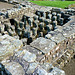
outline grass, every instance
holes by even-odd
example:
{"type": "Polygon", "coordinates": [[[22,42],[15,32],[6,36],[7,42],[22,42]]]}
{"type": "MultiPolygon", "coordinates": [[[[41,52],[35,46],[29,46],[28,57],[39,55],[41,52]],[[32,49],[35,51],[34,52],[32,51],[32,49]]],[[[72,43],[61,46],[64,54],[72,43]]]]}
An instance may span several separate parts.
{"type": "Polygon", "coordinates": [[[67,7],[71,4],[75,4],[75,1],[31,1],[32,3],[42,6],[47,6],[56,7],[63,8],[67,7]]]}

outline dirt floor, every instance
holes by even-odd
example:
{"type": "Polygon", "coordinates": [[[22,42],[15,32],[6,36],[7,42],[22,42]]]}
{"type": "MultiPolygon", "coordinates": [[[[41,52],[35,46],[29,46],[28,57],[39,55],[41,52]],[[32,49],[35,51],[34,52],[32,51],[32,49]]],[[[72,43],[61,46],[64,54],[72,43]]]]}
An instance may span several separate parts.
{"type": "Polygon", "coordinates": [[[10,8],[12,8],[14,5],[3,2],[0,2],[0,9],[4,9],[5,7],[5,9],[10,8]]]}
{"type": "Polygon", "coordinates": [[[75,59],[72,59],[63,69],[66,73],[66,75],[75,75],[75,59]]]}

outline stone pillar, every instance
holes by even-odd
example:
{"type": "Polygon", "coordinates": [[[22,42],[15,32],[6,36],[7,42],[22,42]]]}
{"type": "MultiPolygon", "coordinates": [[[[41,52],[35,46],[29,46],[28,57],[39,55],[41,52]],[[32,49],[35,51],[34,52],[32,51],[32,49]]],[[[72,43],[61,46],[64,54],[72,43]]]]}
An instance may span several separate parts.
{"type": "Polygon", "coordinates": [[[20,28],[17,29],[17,33],[20,37],[22,34],[22,29],[20,28]]]}
{"type": "Polygon", "coordinates": [[[57,25],[57,21],[53,21],[52,26],[52,30],[54,30],[56,25],[57,25]]]}
{"type": "Polygon", "coordinates": [[[44,22],[45,17],[44,19],[44,17],[40,17],[37,19],[41,22],[44,22]]]}
{"type": "Polygon", "coordinates": [[[33,35],[36,36],[37,34],[37,28],[33,28],[32,31],[33,35]]]}
{"type": "Polygon", "coordinates": [[[42,17],[46,18],[46,13],[44,11],[42,14],[42,17]]]}
{"type": "Polygon", "coordinates": [[[57,16],[53,16],[52,19],[52,21],[56,21],[57,20],[57,16]]]}
{"type": "Polygon", "coordinates": [[[41,14],[40,11],[36,11],[36,16],[37,14],[40,18],[41,14]]]}
{"type": "Polygon", "coordinates": [[[52,15],[53,14],[48,14],[48,19],[50,19],[51,21],[52,15]]]}
{"type": "Polygon", "coordinates": [[[51,14],[51,11],[47,11],[45,12],[46,14],[46,19],[48,19],[48,15],[51,14]]]}
{"type": "Polygon", "coordinates": [[[3,33],[5,28],[5,26],[4,25],[0,25],[0,33],[3,33]]]}
{"type": "Polygon", "coordinates": [[[29,18],[28,21],[28,23],[32,28],[33,24],[33,18],[29,18]]]}
{"type": "Polygon", "coordinates": [[[43,31],[44,27],[44,23],[43,22],[39,24],[39,30],[42,31],[43,31]]]}
{"type": "Polygon", "coordinates": [[[38,37],[43,37],[43,32],[39,32],[38,37]]]}
{"type": "Polygon", "coordinates": [[[19,27],[19,21],[16,19],[14,19],[14,25],[16,29],[19,27]]]}
{"type": "Polygon", "coordinates": [[[51,23],[51,20],[50,19],[46,19],[44,20],[45,26],[51,23]]]}
{"type": "Polygon", "coordinates": [[[60,24],[62,27],[64,19],[62,18],[60,18],[60,24]]]}
{"type": "Polygon", "coordinates": [[[38,20],[38,16],[37,15],[33,17],[34,20],[38,20]]]}
{"type": "Polygon", "coordinates": [[[33,27],[37,28],[36,27],[38,28],[39,21],[37,20],[36,19],[33,23],[33,27]]]}
{"type": "Polygon", "coordinates": [[[61,17],[61,14],[57,14],[57,21],[59,21],[61,17]]]}
{"type": "Polygon", "coordinates": [[[56,16],[56,12],[52,12],[52,16],[56,16]]]}
{"type": "Polygon", "coordinates": [[[21,22],[20,20],[19,27],[23,29],[24,27],[24,22],[21,22]]]}

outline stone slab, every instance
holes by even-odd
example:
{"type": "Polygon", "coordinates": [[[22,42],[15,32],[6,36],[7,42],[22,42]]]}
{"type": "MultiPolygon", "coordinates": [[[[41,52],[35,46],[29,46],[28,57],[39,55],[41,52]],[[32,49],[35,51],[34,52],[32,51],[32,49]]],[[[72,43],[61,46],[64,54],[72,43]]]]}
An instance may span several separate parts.
{"type": "Polygon", "coordinates": [[[50,39],[58,44],[59,43],[60,43],[66,39],[61,33],[58,33],[58,34],[51,37],[50,39]]]}
{"type": "Polygon", "coordinates": [[[9,62],[11,63],[4,63],[6,69],[13,75],[25,75],[24,69],[23,68],[19,63],[13,62],[9,62]]]}
{"type": "Polygon", "coordinates": [[[30,51],[24,50],[24,54],[25,53],[23,57],[24,60],[28,62],[32,62],[36,61],[36,55],[32,53],[28,52],[30,51]]]}
{"type": "Polygon", "coordinates": [[[35,48],[30,46],[31,45],[27,45],[22,48],[24,50],[25,49],[31,53],[35,54],[36,56],[36,61],[40,61],[41,59],[45,57],[46,56],[42,53],[43,52],[35,48]]]}
{"type": "Polygon", "coordinates": [[[30,44],[31,46],[36,48],[43,52],[43,53],[47,53],[51,51],[56,45],[55,42],[52,41],[44,38],[43,37],[39,37],[41,38],[38,38],[35,40],[30,44]]]}
{"type": "Polygon", "coordinates": [[[37,67],[39,63],[37,62],[33,62],[35,63],[30,63],[29,67],[26,73],[29,74],[33,73],[37,67]]]}

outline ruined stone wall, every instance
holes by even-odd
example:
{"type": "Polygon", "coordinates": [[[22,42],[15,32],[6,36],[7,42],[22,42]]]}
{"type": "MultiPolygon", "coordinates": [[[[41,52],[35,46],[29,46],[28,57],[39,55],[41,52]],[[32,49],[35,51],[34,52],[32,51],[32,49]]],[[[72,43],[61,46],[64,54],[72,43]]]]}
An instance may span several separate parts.
{"type": "Polygon", "coordinates": [[[12,73],[10,74],[17,75],[23,75],[36,74],[43,75],[41,74],[48,75],[56,73],[58,75],[58,73],[65,75],[64,71],[63,71],[57,68],[61,68],[65,66],[67,62],[71,61],[70,60],[73,56],[75,52],[75,10],[70,9],[72,10],[66,9],[62,10],[58,8],[49,9],[51,10],[49,11],[45,11],[32,9],[29,7],[24,7],[21,5],[20,4],[19,8],[15,8],[10,10],[7,10],[6,13],[1,12],[0,19],[0,62],[5,65],[7,69],[12,73]],[[16,66],[16,70],[15,71],[14,66],[16,66]]]}
{"type": "Polygon", "coordinates": [[[51,63],[56,61],[57,59],[61,58],[64,54],[68,52],[70,55],[74,53],[74,52],[73,48],[71,46],[75,45],[74,44],[75,36],[74,29],[71,30],[71,26],[70,26],[65,27],[67,26],[64,27],[60,30],[65,30],[61,32],[57,30],[56,32],[56,30],[51,32],[52,33],[46,34],[49,36],[50,34],[51,37],[47,39],[51,39],[49,40],[47,40],[43,38],[40,38],[32,42],[30,45],[42,51],[45,55],[46,56],[44,60],[43,58],[43,62],[51,62],[51,63]],[[42,42],[45,41],[44,43],[42,42]],[[70,32],[69,30],[70,28],[70,32]],[[71,47],[72,49],[70,49],[71,47]]]}
{"type": "MultiPolygon", "coordinates": [[[[53,9],[49,11],[44,11],[46,12],[42,11],[36,11],[36,10],[25,7],[23,7],[19,6],[22,8],[17,9],[17,8],[10,10],[7,11],[6,16],[8,19],[9,20],[5,19],[3,21],[3,16],[1,16],[2,22],[1,20],[2,24],[5,24],[0,28],[4,27],[3,30],[4,28],[6,32],[7,31],[9,35],[14,36],[18,35],[20,39],[25,38],[30,40],[31,38],[31,41],[30,42],[34,40],[39,37],[46,37],[51,35],[47,34],[50,33],[52,31],[56,30],[58,28],[62,28],[62,26],[70,20],[71,20],[70,16],[75,15],[74,10],[69,10],[63,11],[59,9],[53,9]]],[[[4,32],[2,31],[1,31],[2,33],[4,32]]],[[[47,37],[49,38],[51,37],[47,37]]]]}

